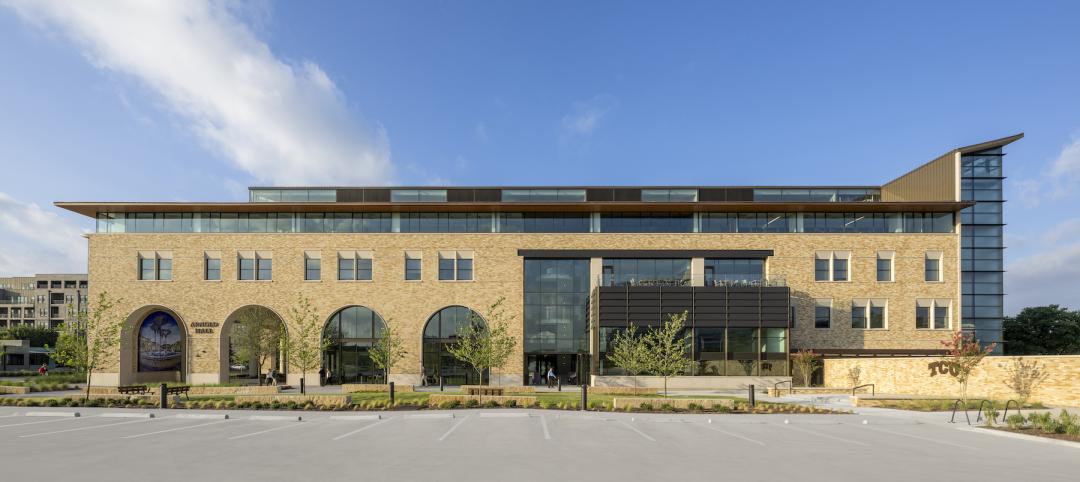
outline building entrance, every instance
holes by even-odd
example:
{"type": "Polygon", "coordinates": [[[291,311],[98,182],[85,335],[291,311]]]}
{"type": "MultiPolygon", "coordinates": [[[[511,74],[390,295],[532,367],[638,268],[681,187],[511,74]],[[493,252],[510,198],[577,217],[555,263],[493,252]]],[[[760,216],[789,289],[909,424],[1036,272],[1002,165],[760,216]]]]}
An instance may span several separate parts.
{"type": "MultiPolygon", "coordinates": [[[[588,356],[584,354],[572,354],[560,354],[526,355],[524,372],[526,385],[548,385],[547,376],[550,368],[563,385],[579,385],[588,380],[588,356]]],[[[553,380],[553,385],[558,382],[553,380]]]]}

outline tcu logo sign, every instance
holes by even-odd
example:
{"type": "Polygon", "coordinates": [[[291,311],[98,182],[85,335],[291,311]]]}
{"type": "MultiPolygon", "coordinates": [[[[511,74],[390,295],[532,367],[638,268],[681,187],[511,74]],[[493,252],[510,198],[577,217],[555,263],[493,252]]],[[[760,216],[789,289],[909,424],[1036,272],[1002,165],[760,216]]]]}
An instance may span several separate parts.
{"type": "Polygon", "coordinates": [[[940,361],[928,363],[928,368],[930,371],[930,376],[932,377],[938,374],[948,374],[955,377],[959,374],[959,368],[954,362],[940,361]]]}

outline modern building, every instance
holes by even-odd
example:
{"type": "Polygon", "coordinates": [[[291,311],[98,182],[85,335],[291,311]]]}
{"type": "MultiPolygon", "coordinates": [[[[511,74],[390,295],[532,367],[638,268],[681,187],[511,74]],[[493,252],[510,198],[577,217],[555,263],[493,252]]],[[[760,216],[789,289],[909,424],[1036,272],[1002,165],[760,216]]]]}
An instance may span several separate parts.
{"type": "MultiPolygon", "coordinates": [[[[251,188],[248,202],[61,202],[56,205],[98,220],[96,233],[89,234],[89,271],[93,293],[122,293],[121,312],[127,316],[117,365],[101,373],[94,383],[121,384],[160,380],[218,383],[229,379],[230,335],[240,312],[262,306],[279,316],[289,338],[299,331],[289,314],[300,293],[311,301],[332,344],[322,359],[329,383],[378,378],[367,352],[383,326],[394,325],[406,341],[408,356],[392,370],[391,378],[401,383],[473,383],[477,376],[448,354],[446,347],[467,323],[489,323],[491,306],[499,302],[518,341],[512,364],[489,378],[519,385],[552,368],[566,381],[589,380],[598,385],[629,383],[605,355],[612,335],[632,325],[657,326],[671,314],[685,313],[693,368],[672,386],[717,387],[770,382],[789,376],[789,352],[806,348],[830,356],[932,355],[957,330],[972,331],[985,341],[1000,341],[1002,309],[1002,149],[1023,134],[956,149],[888,183],[862,186],[671,186],[251,188]]],[[[281,358],[274,365],[295,383],[299,375],[281,358]]]]}
{"type": "Polygon", "coordinates": [[[88,293],[88,279],[86,274],[39,274],[34,276],[18,277],[0,277],[0,328],[23,325],[57,328],[68,322],[75,320],[79,310],[85,309],[88,293]]]}

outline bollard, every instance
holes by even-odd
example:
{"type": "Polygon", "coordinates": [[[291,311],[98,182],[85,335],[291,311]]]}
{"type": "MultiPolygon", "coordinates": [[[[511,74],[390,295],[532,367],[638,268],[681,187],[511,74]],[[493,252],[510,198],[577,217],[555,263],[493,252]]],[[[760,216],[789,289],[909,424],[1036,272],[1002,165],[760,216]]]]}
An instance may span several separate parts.
{"type": "Polygon", "coordinates": [[[581,410],[587,410],[588,394],[588,385],[583,384],[581,387],[581,410]]]}
{"type": "Polygon", "coordinates": [[[159,397],[160,399],[159,404],[159,408],[164,409],[168,409],[167,386],[164,382],[159,385],[159,397]]]}
{"type": "Polygon", "coordinates": [[[561,384],[561,377],[556,377],[558,386],[558,391],[561,392],[562,385],[561,384]]]}
{"type": "Polygon", "coordinates": [[[389,394],[390,406],[394,405],[395,401],[395,384],[394,382],[390,382],[388,383],[389,389],[389,394]]]}
{"type": "Polygon", "coordinates": [[[444,378],[445,377],[441,376],[439,378],[439,386],[440,392],[444,391],[444,386],[445,388],[444,382],[444,378]]]}
{"type": "Polygon", "coordinates": [[[749,403],[751,407],[755,407],[756,405],[754,388],[756,387],[752,384],[750,385],[749,386],[749,403]]]}
{"type": "Polygon", "coordinates": [[[305,380],[302,376],[300,379],[300,390],[301,394],[305,394],[305,380]]]}

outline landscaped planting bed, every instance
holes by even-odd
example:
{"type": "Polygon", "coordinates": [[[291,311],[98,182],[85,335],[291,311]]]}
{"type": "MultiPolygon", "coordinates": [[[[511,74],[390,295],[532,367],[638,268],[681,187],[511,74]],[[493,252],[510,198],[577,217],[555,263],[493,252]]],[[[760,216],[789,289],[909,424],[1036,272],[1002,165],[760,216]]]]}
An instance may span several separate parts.
{"type": "Polygon", "coordinates": [[[1080,415],[1072,414],[1063,409],[1056,416],[1050,412],[1043,412],[1031,413],[1026,416],[1020,413],[1009,415],[1005,421],[1006,426],[989,427],[1000,430],[1023,434],[1071,441],[1080,443],[1080,415]]]}

